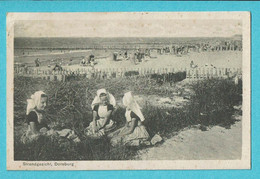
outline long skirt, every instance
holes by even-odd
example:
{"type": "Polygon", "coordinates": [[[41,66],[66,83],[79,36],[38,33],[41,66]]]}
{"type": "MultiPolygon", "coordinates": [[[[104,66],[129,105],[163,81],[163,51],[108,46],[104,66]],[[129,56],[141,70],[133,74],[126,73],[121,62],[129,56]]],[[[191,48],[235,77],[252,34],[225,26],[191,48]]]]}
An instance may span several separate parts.
{"type": "Polygon", "coordinates": [[[29,127],[25,134],[23,134],[21,138],[21,142],[25,144],[28,143],[38,140],[41,135],[44,136],[53,136],[64,137],[73,141],[77,143],[78,142],[80,142],[80,140],[78,136],[77,136],[73,130],[69,129],[64,129],[60,131],[56,131],[52,129],[48,130],[48,129],[44,127],[45,128],[41,128],[38,134],[33,134],[30,129],[29,127]]]}
{"type": "Polygon", "coordinates": [[[38,134],[34,134],[29,130],[27,130],[21,137],[21,141],[24,145],[25,144],[38,140],[38,139],[40,135],[38,134]]]}
{"type": "Polygon", "coordinates": [[[115,128],[115,122],[112,120],[111,119],[107,125],[106,124],[104,128],[100,129],[103,125],[105,121],[105,120],[106,119],[102,118],[96,121],[96,125],[98,130],[96,133],[94,130],[94,124],[92,121],[89,125],[85,130],[85,134],[90,137],[97,138],[99,138],[103,136],[107,133],[115,128]]]}
{"type": "Polygon", "coordinates": [[[28,126],[28,128],[26,132],[21,136],[21,142],[25,144],[28,143],[32,142],[39,139],[40,135],[44,135],[47,134],[48,130],[46,127],[41,128],[39,131],[39,133],[35,134],[30,130],[30,126],[28,126]]]}
{"type": "Polygon", "coordinates": [[[149,139],[149,135],[147,131],[143,125],[138,125],[131,134],[126,135],[122,136],[119,135],[119,133],[127,129],[129,127],[124,127],[120,129],[119,129],[107,137],[111,138],[110,142],[112,146],[121,145],[119,144],[123,145],[134,146],[138,146],[143,142],[147,141],[149,139]]]}

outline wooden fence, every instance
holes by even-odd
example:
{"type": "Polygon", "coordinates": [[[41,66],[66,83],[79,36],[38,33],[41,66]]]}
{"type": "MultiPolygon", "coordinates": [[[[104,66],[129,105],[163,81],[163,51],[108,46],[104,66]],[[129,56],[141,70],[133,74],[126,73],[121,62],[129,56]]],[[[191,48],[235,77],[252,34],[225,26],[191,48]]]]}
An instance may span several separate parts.
{"type": "Polygon", "coordinates": [[[241,68],[195,68],[193,69],[189,68],[191,69],[186,69],[186,78],[193,80],[196,79],[214,78],[224,78],[238,76],[240,79],[242,75],[242,71],[241,68]]]}
{"type": "Polygon", "coordinates": [[[209,78],[225,78],[235,76],[235,75],[240,76],[243,74],[241,68],[193,68],[195,69],[189,68],[104,68],[100,69],[90,68],[66,69],[61,70],[63,71],[55,71],[48,69],[43,69],[32,67],[33,68],[15,67],[14,70],[14,74],[20,76],[30,77],[35,78],[40,78],[53,81],[57,80],[60,81],[65,81],[71,77],[82,76],[88,79],[101,79],[120,78],[132,76],[148,76],[152,74],[157,74],[161,75],[166,74],[171,74],[179,72],[186,72],[186,78],[192,80],[204,79],[209,78]]]}

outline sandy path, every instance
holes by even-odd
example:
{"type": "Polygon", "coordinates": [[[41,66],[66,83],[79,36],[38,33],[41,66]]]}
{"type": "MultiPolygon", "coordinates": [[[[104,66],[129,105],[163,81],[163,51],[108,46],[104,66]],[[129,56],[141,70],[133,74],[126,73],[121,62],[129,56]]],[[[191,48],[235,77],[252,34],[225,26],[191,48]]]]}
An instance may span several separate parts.
{"type": "Polygon", "coordinates": [[[181,132],[177,135],[167,140],[162,144],[156,147],[153,147],[139,151],[138,159],[147,160],[198,160],[205,159],[203,160],[226,159],[239,159],[241,156],[242,138],[241,121],[240,121],[231,126],[231,129],[227,129],[217,126],[213,127],[207,131],[202,131],[195,128],[187,129],[181,132]]]}

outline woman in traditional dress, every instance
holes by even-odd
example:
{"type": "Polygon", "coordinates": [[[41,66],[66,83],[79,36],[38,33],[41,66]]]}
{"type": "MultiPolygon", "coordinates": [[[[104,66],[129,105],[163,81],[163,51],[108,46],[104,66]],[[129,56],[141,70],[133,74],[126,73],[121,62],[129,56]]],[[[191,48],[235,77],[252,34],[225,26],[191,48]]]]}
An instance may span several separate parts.
{"type": "Polygon", "coordinates": [[[101,137],[103,136],[108,132],[115,128],[115,123],[112,119],[112,114],[116,107],[116,101],[113,95],[108,92],[104,89],[100,89],[97,91],[97,95],[93,101],[91,105],[93,112],[93,120],[90,124],[86,129],[85,132],[87,136],[94,137],[101,137]]]}
{"type": "Polygon", "coordinates": [[[141,111],[140,107],[135,100],[131,92],[128,92],[124,94],[123,100],[123,104],[126,108],[125,116],[126,120],[126,123],[124,127],[107,136],[111,138],[111,144],[114,146],[120,144],[134,146],[138,146],[142,143],[148,142],[147,140],[149,139],[149,135],[145,127],[142,123],[145,119],[141,111]]]}

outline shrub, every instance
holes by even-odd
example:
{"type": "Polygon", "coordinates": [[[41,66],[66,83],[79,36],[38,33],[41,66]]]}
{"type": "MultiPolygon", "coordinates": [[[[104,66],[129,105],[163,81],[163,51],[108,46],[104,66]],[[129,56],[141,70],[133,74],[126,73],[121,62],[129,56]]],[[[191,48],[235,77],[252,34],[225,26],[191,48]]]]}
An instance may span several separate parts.
{"type": "Polygon", "coordinates": [[[179,72],[175,73],[161,74],[151,74],[150,77],[151,79],[155,79],[158,84],[162,84],[166,82],[166,83],[170,83],[170,84],[178,82],[183,80],[186,79],[186,72],[179,72]]]}
{"type": "Polygon", "coordinates": [[[228,79],[210,79],[208,80],[200,81],[192,86],[193,91],[194,89],[194,94],[191,98],[190,110],[195,111],[197,116],[200,116],[202,123],[206,123],[217,124],[221,123],[225,125],[230,123],[231,116],[234,111],[233,106],[242,103],[242,82],[241,80],[237,86],[232,80],[228,79]],[[204,120],[202,119],[207,118],[204,120]]]}
{"type": "Polygon", "coordinates": [[[124,75],[126,76],[126,77],[139,75],[139,72],[137,71],[127,71],[127,73],[126,71],[124,75]]]}

